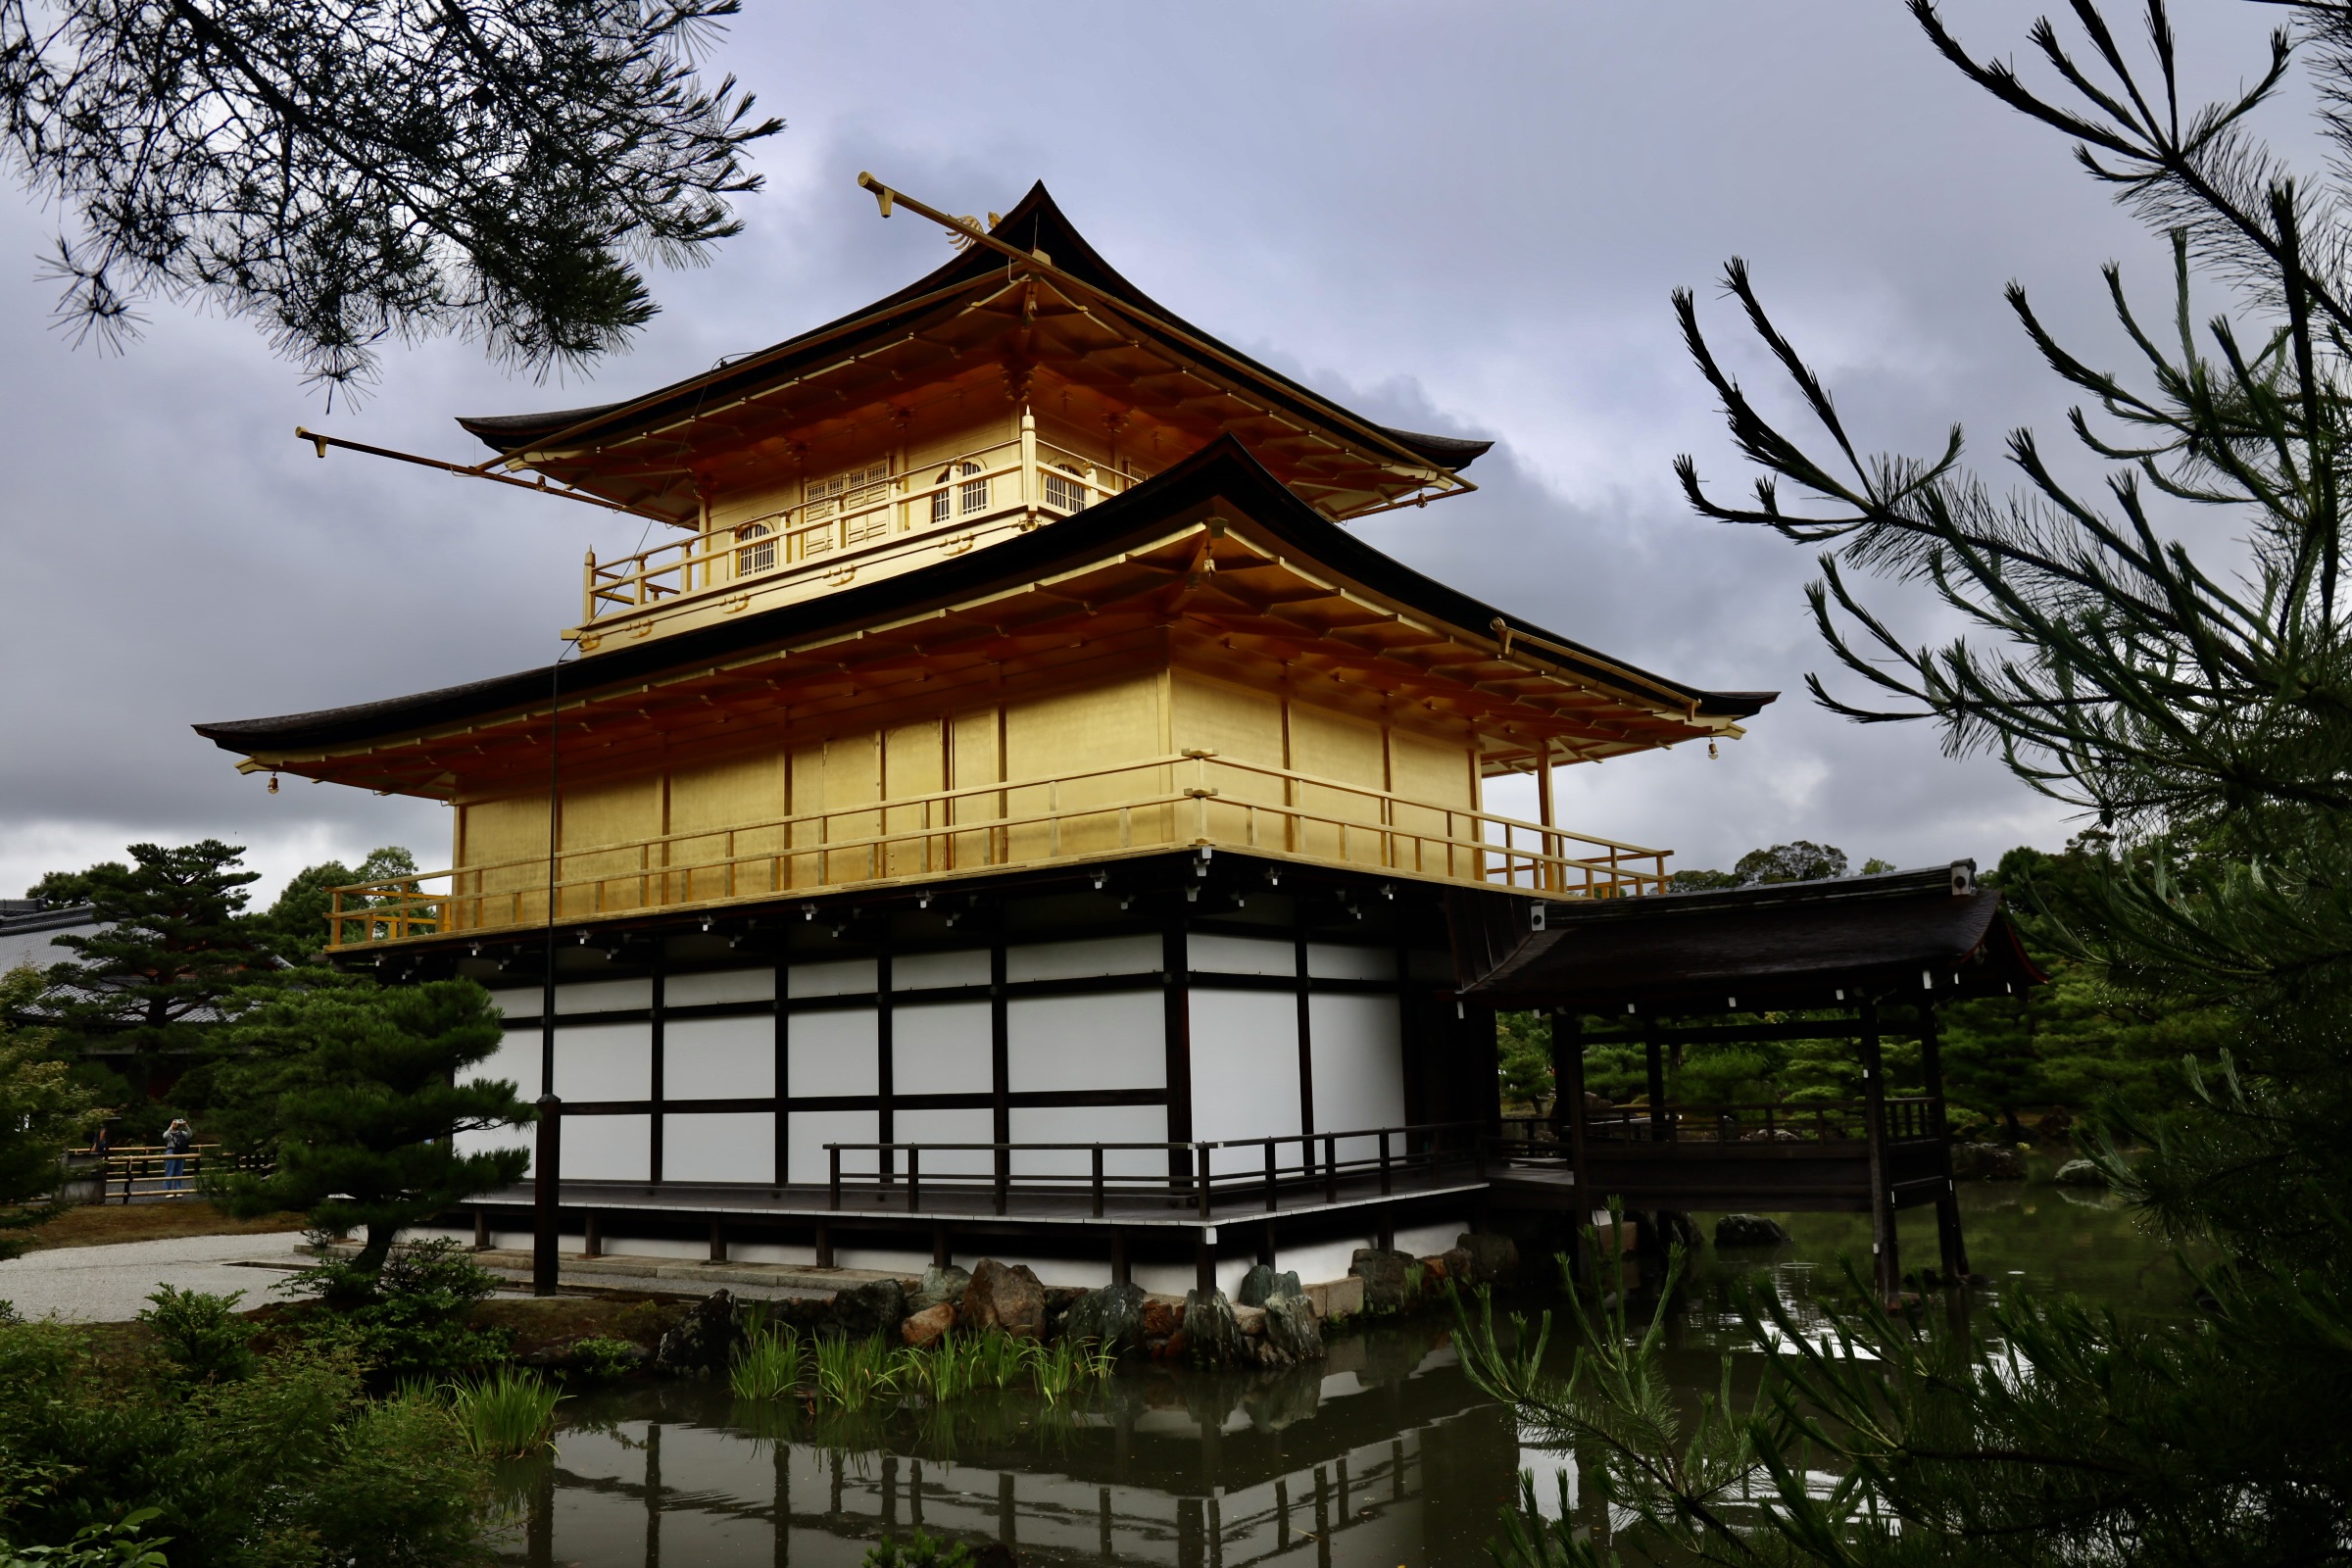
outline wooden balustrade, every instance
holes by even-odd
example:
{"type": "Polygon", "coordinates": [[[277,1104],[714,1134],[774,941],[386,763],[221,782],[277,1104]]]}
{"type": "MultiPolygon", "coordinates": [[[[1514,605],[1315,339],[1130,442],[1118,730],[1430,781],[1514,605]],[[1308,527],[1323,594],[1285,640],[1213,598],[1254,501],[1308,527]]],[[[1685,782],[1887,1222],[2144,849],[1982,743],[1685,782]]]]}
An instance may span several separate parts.
{"type": "MultiPolygon", "coordinates": [[[[1665,1103],[1655,1117],[1647,1104],[1616,1105],[1585,1115],[1587,1138],[1612,1142],[1756,1143],[1787,1142],[1862,1144],[1868,1141],[1867,1102],[1858,1099],[1833,1102],[1726,1103],[1665,1103]]],[[[1889,1143],[1929,1141],[1942,1136],[1932,1097],[1888,1097],[1884,1103],[1886,1137],[1889,1143]]],[[[1512,1117],[1503,1119],[1504,1143],[1525,1152],[1561,1148],[1552,1117],[1512,1117]]]]}
{"type": "Polygon", "coordinates": [[[1248,1203],[1254,1212],[1278,1213],[1286,1195],[1310,1195],[1305,1201],[1336,1202],[1344,1179],[1374,1177],[1383,1196],[1392,1195],[1400,1179],[1430,1185],[1452,1173],[1476,1182],[1486,1179],[1489,1129],[1481,1122],[1449,1122],[1222,1141],[1068,1143],[828,1143],[828,1204],[842,1210],[845,1191],[901,1193],[906,1213],[925,1212],[925,1193],[987,1197],[993,1215],[1007,1215],[1017,1198],[1069,1201],[1084,1195],[1091,1216],[1102,1217],[1109,1200],[1122,1198],[1181,1200],[1203,1222],[1217,1218],[1217,1204],[1248,1203]],[[923,1154],[986,1155],[989,1169],[943,1174],[935,1157],[931,1176],[921,1173],[923,1154]],[[1086,1170],[1012,1169],[1017,1159],[1055,1155],[1087,1154],[1086,1170]],[[1150,1170],[1112,1170],[1107,1155],[1146,1154],[1150,1170]],[[1219,1153],[1247,1154],[1217,1169],[1219,1153]],[[853,1169],[844,1156],[872,1155],[853,1169]]]}
{"type": "MultiPolygon", "coordinates": [[[[999,781],[830,810],[558,852],[554,918],[566,919],[832,891],[901,877],[1030,866],[1164,846],[1232,847],[1417,877],[1594,898],[1662,894],[1669,853],[1197,750],[1061,775],[999,781]]],[[[336,888],[328,917],[335,951],[419,937],[545,924],[551,916],[547,858],[534,857],[336,888]]]]}
{"type": "Polygon", "coordinates": [[[1048,519],[1081,511],[1139,482],[1094,461],[1027,435],[921,466],[930,478],[917,484],[915,473],[882,474],[786,509],[602,563],[591,553],[583,569],[582,626],[699,595],[732,592],[838,569],[846,563],[920,536],[1020,515],[1048,519]]]}

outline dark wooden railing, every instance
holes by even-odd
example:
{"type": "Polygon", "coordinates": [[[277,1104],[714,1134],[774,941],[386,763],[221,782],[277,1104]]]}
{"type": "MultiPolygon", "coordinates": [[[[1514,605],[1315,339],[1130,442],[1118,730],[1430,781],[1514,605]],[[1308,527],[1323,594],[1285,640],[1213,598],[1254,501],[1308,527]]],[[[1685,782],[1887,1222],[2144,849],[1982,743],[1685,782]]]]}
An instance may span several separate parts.
{"type": "Polygon", "coordinates": [[[182,1154],[175,1156],[161,1146],[123,1146],[109,1151],[105,1158],[99,1200],[128,1203],[138,1197],[195,1197],[200,1176],[207,1170],[263,1168],[255,1159],[225,1153],[218,1144],[198,1144],[182,1154]],[[171,1176],[171,1160],[179,1161],[178,1176],[171,1176]]]}
{"type": "Polygon", "coordinates": [[[1202,1220],[1211,1218],[1217,1201],[1257,1200],[1265,1213],[1278,1211],[1283,1193],[1315,1193],[1324,1202],[1339,1202],[1343,1180],[1376,1175],[1379,1194],[1392,1195],[1400,1181],[1426,1186],[1450,1167],[1481,1181],[1485,1178],[1488,1139],[1481,1123],[1452,1122],[1236,1140],[1172,1143],[828,1143],[830,1208],[840,1210],[845,1184],[862,1192],[903,1189],[906,1212],[921,1212],[926,1185],[935,1192],[988,1192],[995,1214],[1006,1214],[1013,1194],[1088,1199],[1091,1215],[1101,1217],[1111,1198],[1175,1200],[1193,1205],[1202,1220]],[[1011,1170],[1016,1155],[1087,1153],[1086,1171],[1011,1170]],[[988,1172],[922,1170],[924,1153],[988,1155],[988,1172]],[[1111,1170],[1107,1155],[1153,1154],[1151,1170],[1111,1170]],[[871,1155],[870,1170],[846,1166],[844,1156],[871,1155]],[[1225,1170],[1216,1169],[1220,1152],[1228,1155],[1225,1170]]]}
{"type": "MultiPolygon", "coordinates": [[[[1788,1142],[1864,1144],[1868,1142],[1867,1103],[1860,1100],[1816,1102],[1667,1103],[1653,1112],[1649,1105],[1618,1105],[1586,1114],[1586,1138],[1614,1144],[1646,1142],[1690,1143],[1788,1142]]],[[[1884,1101],[1884,1131],[1888,1143],[1931,1141],[1937,1136],[1935,1101],[1929,1097],[1899,1097],[1884,1101]]],[[[1555,1154],[1566,1146],[1550,1118],[1515,1117],[1502,1120],[1502,1144],[1516,1152],[1543,1151],[1555,1154]]]]}

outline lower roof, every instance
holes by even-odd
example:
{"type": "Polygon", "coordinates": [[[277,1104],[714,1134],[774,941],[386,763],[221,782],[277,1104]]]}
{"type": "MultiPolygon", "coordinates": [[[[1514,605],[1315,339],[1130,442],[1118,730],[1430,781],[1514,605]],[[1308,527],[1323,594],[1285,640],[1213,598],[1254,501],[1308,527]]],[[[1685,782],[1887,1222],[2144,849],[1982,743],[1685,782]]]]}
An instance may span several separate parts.
{"type": "Polygon", "coordinates": [[[1911,1002],[2017,994],[2046,979],[2026,955],[1996,892],[1975,883],[1973,861],[1949,867],[1642,898],[1543,903],[1469,890],[1449,898],[1459,982],[1464,996],[1488,1005],[1618,1012],[1631,1006],[1663,1011],[1748,1011],[1879,1001],[1911,1002]]]}

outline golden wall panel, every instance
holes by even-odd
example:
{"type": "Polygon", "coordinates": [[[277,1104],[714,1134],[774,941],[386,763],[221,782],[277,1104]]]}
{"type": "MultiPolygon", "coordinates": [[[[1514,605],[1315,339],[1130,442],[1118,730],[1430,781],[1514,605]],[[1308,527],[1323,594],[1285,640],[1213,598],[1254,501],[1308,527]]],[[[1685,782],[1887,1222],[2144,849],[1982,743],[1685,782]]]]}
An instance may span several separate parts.
{"type": "MultiPolygon", "coordinates": [[[[1377,725],[1293,701],[1288,704],[1292,766],[1298,772],[1377,793],[1386,786],[1384,731],[1377,725]]],[[[1376,831],[1357,831],[1349,823],[1376,827],[1384,821],[1382,803],[1376,794],[1313,784],[1298,785],[1300,809],[1312,819],[1300,823],[1299,851],[1320,858],[1377,864],[1385,860],[1383,837],[1376,831]]]]}
{"type": "Polygon", "coordinates": [[[464,928],[544,922],[547,912],[544,893],[548,848],[548,814],[545,797],[526,797],[470,803],[461,808],[459,870],[453,889],[460,897],[453,909],[453,925],[464,928]],[[494,869],[466,871],[468,866],[494,869]]]}
{"type": "MultiPolygon", "coordinates": [[[[897,801],[938,794],[947,788],[947,730],[943,721],[933,720],[888,728],[882,736],[886,800],[897,801]]],[[[888,808],[884,813],[884,831],[889,834],[917,834],[921,837],[888,846],[886,875],[898,876],[945,870],[949,850],[944,834],[934,837],[933,830],[947,827],[945,803],[933,801],[918,805],[888,808]]]]}
{"type": "Polygon", "coordinates": [[[671,868],[664,885],[668,902],[694,902],[778,890],[783,876],[777,853],[784,848],[782,830],[772,826],[747,827],[743,824],[772,822],[786,813],[785,758],[771,753],[672,769],[669,776],[669,832],[674,835],[665,862],[671,868]]]}
{"type": "Polygon", "coordinates": [[[560,880],[567,884],[559,906],[564,915],[600,913],[646,906],[659,901],[661,849],[636,842],[658,838],[663,832],[664,778],[657,776],[565,788],[562,800],[560,880]],[[636,846],[600,851],[597,846],[636,846]]]}
{"type": "Polygon", "coordinates": [[[1010,829],[1012,860],[1089,854],[1168,841],[1164,812],[1122,809],[1124,802],[1163,795],[1173,786],[1168,768],[1136,765],[1162,754],[1161,680],[1154,670],[1090,688],[1007,703],[1004,715],[1005,766],[1010,777],[1059,776],[1064,782],[1007,792],[1012,818],[1059,812],[1058,828],[1044,824],[1010,829]]]}
{"type": "MultiPolygon", "coordinates": [[[[1251,811],[1250,806],[1277,807],[1291,805],[1285,780],[1227,763],[1246,762],[1278,769],[1285,765],[1283,702],[1280,698],[1180,672],[1171,682],[1174,751],[1213,751],[1217,759],[1200,770],[1218,798],[1206,808],[1210,835],[1220,842],[1292,852],[1298,848],[1293,823],[1286,813],[1251,811]]],[[[1186,769],[1185,780],[1189,786],[1194,770],[1186,769]]]]}
{"type": "MultiPolygon", "coordinates": [[[[992,708],[954,715],[949,727],[949,760],[954,788],[962,790],[1005,778],[1000,742],[1002,726],[1000,710],[992,708]]],[[[956,832],[947,844],[951,869],[979,868],[1001,861],[1006,852],[995,827],[983,826],[956,832]]],[[[951,819],[958,825],[1000,821],[1006,813],[1007,801],[1001,791],[959,797],[953,805],[951,819]]]]}
{"type": "MultiPolygon", "coordinates": [[[[1452,744],[1394,730],[1389,735],[1391,773],[1395,794],[1435,807],[1456,807],[1468,811],[1476,807],[1472,783],[1473,757],[1466,742],[1452,744]]],[[[1406,833],[1430,836],[1424,838],[1399,835],[1395,845],[1398,868],[1433,875],[1468,875],[1473,852],[1450,849],[1437,839],[1477,839],[1477,828],[1471,820],[1438,809],[1399,803],[1394,807],[1394,823],[1406,833]]]]}

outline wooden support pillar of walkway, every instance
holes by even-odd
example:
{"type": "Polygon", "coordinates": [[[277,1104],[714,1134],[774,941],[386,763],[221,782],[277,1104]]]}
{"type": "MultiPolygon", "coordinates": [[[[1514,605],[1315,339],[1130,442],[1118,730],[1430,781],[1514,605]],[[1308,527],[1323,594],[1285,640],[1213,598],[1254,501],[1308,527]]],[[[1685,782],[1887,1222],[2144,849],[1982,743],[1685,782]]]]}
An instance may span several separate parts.
{"type": "Polygon", "coordinates": [[[1860,1037],[1859,1054],[1864,1075],[1864,1109],[1868,1154],[1870,1222],[1876,1285],[1882,1299],[1892,1303],[1900,1290],[1900,1270],[1895,1216],[1886,1156],[1885,1071],[1877,1002],[1865,1000],[1859,1009],[1860,1037]]]}
{"type": "Polygon", "coordinates": [[[1923,1001],[1918,1008],[1923,1073],[1931,1103],[1932,1126],[1942,1152],[1943,1186],[1936,1201],[1941,1268],[1948,1283],[1959,1283],[1967,1277],[1969,1266],[1959,1205],[1951,1167],[1948,1117],[1941,1073],[1937,1022],[1934,1002],[1923,1001]]]}

